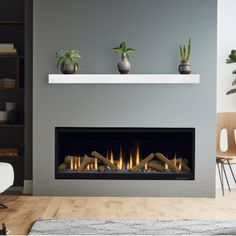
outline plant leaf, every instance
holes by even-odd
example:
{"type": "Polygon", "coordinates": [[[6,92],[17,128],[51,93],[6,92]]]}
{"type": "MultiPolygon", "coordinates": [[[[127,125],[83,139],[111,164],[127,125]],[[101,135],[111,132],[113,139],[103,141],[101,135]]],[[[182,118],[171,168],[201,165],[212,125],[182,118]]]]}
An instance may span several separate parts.
{"type": "Polygon", "coordinates": [[[183,59],[186,60],[187,59],[186,46],[184,44],[183,53],[183,59]]]}
{"type": "Polygon", "coordinates": [[[64,57],[60,57],[57,62],[57,68],[59,69],[65,62],[65,58],[64,57]]]}
{"type": "Polygon", "coordinates": [[[113,52],[121,54],[123,51],[121,48],[115,47],[117,48],[113,48],[113,52]]]}
{"type": "Polygon", "coordinates": [[[188,62],[190,58],[191,48],[191,39],[189,39],[188,47],[187,60],[188,62]]]}
{"type": "Polygon", "coordinates": [[[183,61],[184,60],[183,57],[183,50],[181,45],[180,47],[180,52],[181,60],[183,61]]]}
{"type": "Polygon", "coordinates": [[[236,62],[236,53],[232,53],[228,56],[232,61],[236,62]]]}
{"type": "Polygon", "coordinates": [[[236,85],[236,78],[234,81],[233,79],[232,86],[236,85]]]}
{"type": "Polygon", "coordinates": [[[120,44],[120,48],[124,51],[126,50],[126,43],[124,41],[120,44]]]}
{"type": "Polygon", "coordinates": [[[132,48],[128,48],[124,51],[128,54],[131,53],[136,51],[137,50],[132,48]]]}
{"type": "Polygon", "coordinates": [[[226,94],[227,95],[231,94],[236,93],[236,88],[234,89],[229,90],[226,94]]]}
{"type": "Polygon", "coordinates": [[[230,59],[226,59],[226,63],[228,64],[235,63],[236,61],[234,61],[230,59]]]}

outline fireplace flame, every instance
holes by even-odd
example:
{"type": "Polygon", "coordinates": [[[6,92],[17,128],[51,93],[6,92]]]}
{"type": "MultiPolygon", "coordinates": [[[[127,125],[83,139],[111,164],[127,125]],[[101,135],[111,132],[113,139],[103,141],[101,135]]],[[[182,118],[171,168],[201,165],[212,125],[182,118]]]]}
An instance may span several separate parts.
{"type": "MultiPolygon", "coordinates": [[[[108,148],[105,159],[106,157],[113,165],[117,166],[117,170],[120,171],[120,170],[130,172],[128,171],[140,164],[142,160],[141,158],[140,145],[135,145],[134,148],[129,150],[129,154],[124,151],[124,150],[121,144],[119,148],[119,153],[115,152],[115,156],[112,149],[108,148]]],[[[65,157],[65,160],[60,169],[64,168],[65,164],[67,169],[74,171],[76,170],[79,171],[88,170],[97,171],[103,171],[101,167],[105,167],[100,160],[94,156],[93,163],[88,164],[86,165],[86,160],[82,157],[78,155],[69,155],[65,157]],[[86,166],[81,170],[81,164],[86,166]]],[[[168,172],[172,172],[172,168],[170,169],[168,164],[163,161],[161,163],[159,160],[159,164],[152,166],[149,162],[144,165],[144,167],[139,167],[138,171],[153,172],[160,164],[164,170],[168,172]]],[[[185,164],[182,158],[178,158],[175,152],[171,159],[168,158],[168,154],[165,154],[170,163],[171,161],[170,165],[174,165],[178,170],[182,171],[185,164]]],[[[105,169],[110,170],[111,168],[109,164],[105,169]]],[[[84,157],[88,157],[85,153],[84,157]]],[[[159,171],[164,171],[162,169],[159,171]]]]}
{"type": "Polygon", "coordinates": [[[110,157],[111,163],[114,164],[114,157],[113,150],[111,148],[110,157]]]}
{"type": "Polygon", "coordinates": [[[123,167],[123,160],[122,147],[120,146],[119,158],[118,165],[118,169],[120,169],[120,171],[123,167]]]}
{"type": "Polygon", "coordinates": [[[73,158],[74,157],[70,156],[70,168],[72,171],[74,166],[73,163],[73,158]]]}
{"type": "Polygon", "coordinates": [[[74,160],[74,170],[77,170],[78,168],[77,163],[78,165],[78,159],[75,155],[74,160]]]}
{"type": "Polygon", "coordinates": [[[77,160],[77,165],[79,169],[80,167],[80,155],[77,160]]]}
{"type": "Polygon", "coordinates": [[[95,168],[97,171],[98,167],[98,162],[96,157],[95,159],[95,168]]]}
{"type": "Polygon", "coordinates": [[[133,167],[133,157],[131,152],[130,151],[130,155],[129,166],[131,170],[133,167]]]}
{"type": "Polygon", "coordinates": [[[174,155],[173,163],[174,161],[174,166],[177,167],[176,158],[176,152],[174,155]]]}
{"type": "Polygon", "coordinates": [[[182,159],[181,159],[179,164],[178,169],[181,170],[182,168],[182,159]]]}
{"type": "Polygon", "coordinates": [[[78,170],[80,168],[81,160],[80,156],[69,156],[70,158],[70,170],[78,170]]]}
{"type": "Polygon", "coordinates": [[[137,166],[140,162],[140,149],[139,145],[137,145],[136,152],[136,164],[137,166]]]}

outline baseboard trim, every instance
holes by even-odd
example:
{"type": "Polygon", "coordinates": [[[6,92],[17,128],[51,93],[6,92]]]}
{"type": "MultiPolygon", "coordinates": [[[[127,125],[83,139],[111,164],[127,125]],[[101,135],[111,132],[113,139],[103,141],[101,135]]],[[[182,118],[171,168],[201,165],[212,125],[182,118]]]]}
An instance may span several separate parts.
{"type": "Polygon", "coordinates": [[[33,184],[32,180],[24,180],[24,185],[23,194],[32,194],[33,190],[33,184]]]}

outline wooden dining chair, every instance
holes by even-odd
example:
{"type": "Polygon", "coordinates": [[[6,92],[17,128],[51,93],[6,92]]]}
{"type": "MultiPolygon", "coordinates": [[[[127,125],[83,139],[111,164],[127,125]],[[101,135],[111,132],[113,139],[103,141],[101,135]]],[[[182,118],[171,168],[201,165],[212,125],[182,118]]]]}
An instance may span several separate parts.
{"type": "Polygon", "coordinates": [[[223,196],[224,194],[224,175],[230,192],[231,190],[230,185],[228,179],[227,174],[225,170],[225,165],[228,165],[231,173],[236,184],[236,179],[231,166],[232,164],[236,164],[236,142],[235,138],[236,122],[236,112],[224,112],[220,113],[217,113],[217,152],[216,161],[220,180],[223,196]],[[221,147],[221,134],[224,129],[226,130],[227,134],[227,150],[222,152],[221,147]]]}

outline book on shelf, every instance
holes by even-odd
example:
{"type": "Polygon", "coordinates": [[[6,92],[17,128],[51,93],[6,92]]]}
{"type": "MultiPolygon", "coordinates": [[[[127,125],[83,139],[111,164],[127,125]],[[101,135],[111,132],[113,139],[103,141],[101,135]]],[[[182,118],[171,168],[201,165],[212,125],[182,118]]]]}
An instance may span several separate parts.
{"type": "Polygon", "coordinates": [[[17,50],[13,48],[14,49],[10,48],[0,48],[0,52],[1,56],[3,54],[17,54],[17,50]]]}
{"type": "Polygon", "coordinates": [[[14,49],[14,44],[12,43],[0,43],[0,49],[4,48],[3,49],[5,48],[10,49],[14,49]]]}
{"type": "Polygon", "coordinates": [[[18,157],[19,155],[19,149],[17,148],[0,148],[0,157],[18,157]]]}
{"type": "Polygon", "coordinates": [[[13,43],[0,43],[0,54],[17,54],[17,50],[15,48],[13,43]]]}
{"type": "Polygon", "coordinates": [[[14,89],[17,87],[14,85],[2,85],[4,86],[0,85],[0,89],[14,89]]]}
{"type": "Polygon", "coordinates": [[[16,80],[14,79],[6,78],[2,78],[4,79],[0,79],[0,88],[15,88],[16,86],[16,80]]]}

